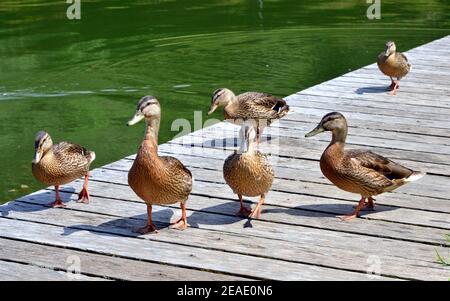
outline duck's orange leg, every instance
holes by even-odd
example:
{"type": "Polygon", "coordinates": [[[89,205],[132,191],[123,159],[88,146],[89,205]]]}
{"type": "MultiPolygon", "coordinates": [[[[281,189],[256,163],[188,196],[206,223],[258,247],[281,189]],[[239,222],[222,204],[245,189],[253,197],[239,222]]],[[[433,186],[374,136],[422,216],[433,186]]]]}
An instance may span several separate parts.
{"type": "Polygon", "coordinates": [[[177,222],[172,224],[170,227],[171,229],[184,230],[186,229],[188,225],[187,223],[186,210],[186,206],[184,202],[181,202],[180,206],[182,210],[182,216],[177,222]]]}
{"type": "Polygon", "coordinates": [[[399,80],[397,80],[396,79],[395,84],[391,92],[390,91],[390,95],[396,95],[396,91],[399,87],[399,80]]]}
{"type": "Polygon", "coordinates": [[[261,195],[260,199],[254,210],[253,210],[249,216],[249,217],[254,218],[260,218],[262,207],[263,203],[264,205],[265,198],[265,194],[261,195]]]}
{"type": "MultiPolygon", "coordinates": [[[[375,203],[373,202],[377,201],[371,197],[369,197],[365,203],[362,209],[360,210],[363,211],[374,211],[375,203]]],[[[354,206],[355,209],[358,206],[354,206]]]]}
{"type": "Polygon", "coordinates": [[[338,216],[341,220],[346,221],[350,220],[354,218],[359,217],[359,213],[361,210],[365,205],[365,199],[366,198],[362,197],[359,202],[355,209],[352,213],[348,215],[338,216]]]}
{"type": "Polygon", "coordinates": [[[365,210],[371,210],[371,211],[375,210],[374,207],[375,207],[375,203],[373,202],[377,201],[371,197],[369,197],[367,202],[364,207],[365,210]]]}
{"type": "Polygon", "coordinates": [[[236,215],[239,216],[241,216],[248,217],[251,213],[252,212],[251,209],[244,205],[243,200],[243,199],[242,195],[238,194],[238,195],[240,202],[240,210],[238,211],[236,215]]]}
{"type": "Polygon", "coordinates": [[[87,204],[89,203],[89,199],[88,186],[89,172],[85,175],[83,187],[79,194],[78,201],[78,202],[87,204]]]}
{"type": "Polygon", "coordinates": [[[395,86],[395,82],[393,78],[391,77],[390,76],[391,82],[391,84],[388,89],[390,90],[388,91],[392,91],[393,90],[395,86]]]}
{"type": "Polygon", "coordinates": [[[147,209],[148,219],[147,225],[141,228],[136,229],[135,232],[142,234],[153,233],[158,233],[158,231],[156,227],[152,222],[152,207],[151,205],[147,205],[147,209]]]}
{"type": "Polygon", "coordinates": [[[56,208],[64,208],[65,206],[65,205],[60,198],[59,191],[59,185],[55,185],[55,189],[56,195],[55,201],[50,203],[49,206],[56,208]]]}

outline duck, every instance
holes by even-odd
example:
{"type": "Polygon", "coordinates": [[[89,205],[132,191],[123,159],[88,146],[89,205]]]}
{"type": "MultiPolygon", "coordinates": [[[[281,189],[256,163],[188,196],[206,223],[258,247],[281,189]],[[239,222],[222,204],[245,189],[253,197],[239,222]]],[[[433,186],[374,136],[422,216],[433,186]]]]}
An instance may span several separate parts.
{"type": "Polygon", "coordinates": [[[399,81],[404,77],[411,71],[412,67],[407,58],[404,54],[396,51],[396,45],[392,40],[386,43],[384,52],[380,53],[377,59],[377,64],[381,72],[391,78],[391,84],[389,88],[391,90],[390,95],[396,95],[396,91],[399,87],[399,81]],[[396,78],[396,80],[393,79],[396,78]]]}
{"type": "Polygon", "coordinates": [[[181,218],[169,227],[173,229],[184,230],[188,226],[186,214],[186,203],[192,189],[193,181],[192,173],[176,158],[169,156],[158,156],[158,137],[160,125],[161,113],[161,107],[159,101],[152,95],[142,97],[138,103],[135,115],[128,121],[127,125],[131,126],[145,119],[146,127],[144,138],[140,146],[135,159],[128,174],[128,184],[138,197],[144,200],[147,206],[147,211],[148,217],[146,226],[135,230],[137,232],[142,234],[153,233],[158,233],[158,230],[152,221],[152,205],[168,205],[180,202],[182,213],[181,218]]]}
{"type": "Polygon", "coordinates": [[[321,120],[318,126],[304,136],[311,137],[323,132],[328,131],[332,131],[332,139],[330,143],[323,153],[320,159],[320,168],[324,176],[339,188],[345,191],[359,194],[361,198],[354,211],[350,214],[339,217],[343,220],[349,220],[359,216],[361,209],[374,210],[374,197],[383,193],[392,191],[408,183],[418,180],[424,176],[425,172],[415,171],[403,166],[387,158],[367,150],[346,150],[345,146],[348,129],[347,121],[343,114],[336,112],[332,112],[325,115],[321,120]]]}
{"type": "Polygon", "coordinates": [[[48,205],[57,208],[65,207],[64,203],[61,199],[59,193],[59,186],[67,184],[79,178],[84,176],[84,184],[78,198],[78,202],[89,204],[88,180],[89,178],[89,171],[91,163],[95,160],[95,152],[88,150],[82,146],[64,141],[54,145],[50,135],[44,131],[39,131],[35,137],[35,155],[32,161],[32,173],[35,178],[46,185],[51,185],[55,186],[56,200],[48,205]]]}
{"type": "Polygon", "coordinates": [[[269,126],[272,122],[285,116],[289,111],[289,106],[284,99],[276,97],[270,94],[257,92],[247,92],[236,96],[230,89],[225,88],[221,88],[214,91],[211,98],[211,102],[208,114],[209,116],[219,107],[223,107],[223,113],[225,120],[237,125],[241,125],[244,120],[251,120],[256,130],[256,141],[259,145],[262,133],[265,127],[269,126]]]}
{"type": "Polygon", "coordinates": [[[265,197],[271,188],[274,176],[274,171],[266,156],[258,151],[254,149],[254,140],[256,136],[255,128],[252,124],[244,123],[241,128],[240,133],[241,142],[240,149],[232,154],[224,160],[223,171],[223,175],[226,182],[238,197],[240,202],[240,208],[237,215],[253,218],[259,218],[261,214],[261,208],[265,201],[265,197]],[[259,201],[253,211],[243,204],[243,196],[251,197],[260,196],[259,201]]]}

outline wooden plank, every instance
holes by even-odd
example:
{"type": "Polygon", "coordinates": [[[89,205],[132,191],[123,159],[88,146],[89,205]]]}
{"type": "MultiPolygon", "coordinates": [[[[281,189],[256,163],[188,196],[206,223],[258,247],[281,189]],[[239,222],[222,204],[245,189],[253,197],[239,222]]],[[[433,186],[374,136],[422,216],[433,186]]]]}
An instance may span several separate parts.
{"type": "Polygon", "coordinates": [[[435,250],[446,253],[449,247],[442,247],[444,236],[450,229],[449,183],[450,169],[450,85],[450,61],[444,59],[450,54],[450,36],[406,52],[414,67],[402,84],[397,97],[391,97],[383,90],[390,81],[372,64],[285,98],[293,111],[266,130],[259,148],[269,155],[277,175],[259,220],[247,220],[235,216],[239,203],[222,178],[222,162],[237,146],[237,127],[222,123],[161,145],[159,154],[174,155],[183,161],[193,173],[196,181],[187,205],[190,228],[183,232],[166,229],[170,220],[180,215],[178,204],[165,207],[154,206],[154,220],[162,230],[160,235],[137,236],[132,229],[146,222],[145,205],[127,186],[127,177],[134,155],[94,170],[90,181],[91,205],[78,204],[74,193],[82,187],[82,179],[61,187],[63,199],[70,200],[66,209],[51,209],[45,206],[54,196],[51,187],[0,207],[0,277],[24,279],[27,272],[53,280],[65,276],[67,255],[76,254],[84,261],[83,276],[94,279],[155,280],[202,280],[263,279],[286,280],[369,280],[366,274],[369,256],[377,256],[381,264],[382,279],[448,280],[448,268],[435,262],[435,250]],[[339,190],[324,178],[318,166],[318,161],[330,138],[327,134],[304,140],[304,134],[313,128],[325,113],[333,110],[342,111],[350,122],[349,148],[367,148],[412,168],[430,173],[421,180],[379,197],[377,211],[363,214],[362,218],[349,222],[341,222],[334,215],[350,212],[358,199],[353,195],[339,190]],[[6,269],[18,275],[6,276],[6,269]],[[2,263],[9,264],[2,272],[2,263]]]}
{"type": "MultiPolygon", "coordinates": [[[[16,240],[4,239],[0,238],[0,260],[16,261],[25,264],[31,264],[61,271],[65,271],[69,268],[68,259],[75,257],[80,260],[80,271],[82,274],[93,275],[97,277],[117,280],[140,281],[175,281],[181,279],[188,279],[191,281],[211,281],[250,280],[246,278],[236,277],[220,274],[159,264],[143,261],[130,260],[125,258],[115,257],[63,248],[42,245],[16,240]]],[[[27,277],[25,278],[29,280],[34,280],[27,277]]],[[[1,275],[0,279],[4,280],[1,275]]]]}
{"type": "MultiPolygon", "coordinates": [[[[428,79],[426,75],[420,74],[415,74],[413,73],[402,79],[402,84],[407,86],[410,85],[431,85],[439,90],[442,89],[446,90],[446,77],[434,77],[432,84],[428,83],[428,79]]],[[[357,78],[369,80],[371,79],[380,81],[384,81],[384,83],[389,85],[390,81],[390,78],[381,73],[377,73],[370,70],[359,69],[348,73],[341,76],[341,78],[346,79],[353,79],[357,78]]]]}
{"type": "MultiPolygon", "coordinates": [[[[450,132],[448,137],[436,135],[426,135],[418,133],[413,133],[401,131],[378,129],[376,129],[369,124],[361,123],[352,119],[348,121],[354,125],[349,126],[349,137],[362,137],[377,138],[382,137],[386,140],[393,140],[391,147],[396,148],[397,141],[402,142],[413,142],[420,145],[424,143],[424,139],[427,139],[427,144],[433,145],[437,148],[443,146],[450,146],[450,132]]],[[[293,120],[284,120],[269,127],[267,134],[277,133],[281,136],[303,139],[306,132],[308,132],[314,125],[314,123],[319,123],[320,119],[315,116],[301,115],[302,116],[301,120],[291,121],[293,120]]]]}
{"type": "MultiPolygon", "coordinates": [[[[358,198],[347,193],[338,190],[331,186],[312,183],[302,183],[301,186],[306,194],[301,193],[298,188],[300,185],[294,181],[289,182],[284,180],[275,180],[271,191],[265,202],[267,204],[291,208],[304,207],[327,213],[340,214],[344,214],[352,211],[351,206],[357,202],[358,198]],[[280,185],[285,191],[276,190],[280,185]],[[333,196],[333,198],[327,198],[327,192],[333,196]],[[282,181],[282,185],[277,184],[282,181]]],[[[383,220],[388,221],[446,229],[450,229],[450,214],[444,213],[413,210],[414,209],[399,208],[388,206],[379,206],[376,212],[365,215],[366,218],[383,220]]],[[[197,187],[193,188],[192,192],[196,194],[213,194],[218,197],[233,197],[231,190],[222,179],[222,172],[201,169],[191,168],[193,175],[196,180],[197,187]],[[210,182],[212,178],[215,182],[210,182]]],[[[127,172],[103,169],[96,169],[91,172],[92,179],[106,181],[113,181],[127,186],[127,172]]]]}
{"type": "MultiPolygon", "coordinates": [[[[273,206],[269,204],[264,206],[264,214],[261,218],[261,221],[286,224],[333,231],[339,231],[366,236],[383,237],[437,245],[441,243],[446,230],[407,224],[394,224],[389,221],[370,219],[363,221],[364,217],[356,222],[346,223],[335,217],[337,213],[348,213],[352,208],[347,204],[337,206],[328,204],[326,208],[333,209],[336,213],[327,213],[323,206],[317,210],[311,207],[316,205],[315,198],[303,195],[302,199],[307,201],[304,206],[287,207],[273,206]]],[[[189,210],[228,215],[234,217],[238,208],[238,201],[231,191],[222,192],[222,196],[211,197],[211,190],[216,189],[224,190],[224,185],[198,182],[196,184],[203,194],[192,193],[186,206],[189,210]]],[[[91,181],[92,195],[110,199],[116,199],[142,203],[142,200],[135,196],[128,186],[117,184],[117,186],[109,182],[103,182],[91,181]]],[[[71,192],[78,191],[83,184],[80,180],[71,185],[62,187],[63,191],[71,192]]],[[[45,202],[41,199],[31,195],[25,200],[45,202]]],[[[178,209],[178,203],[171,207],[178,209]]],[[[272,192],[269,197],[273,198],[272,192]]],[[[47,201],[52,198],[48,196],[47,201]]],[[[9,212],[5,208],[4,212],[9,212]]]]}
{"type": "MultiPolygon", "coordinates": [[[[448,155],[450,152],[450,145],[427,143],[423,143],[424,138],[422,137],[421,143],[414,141],[409,141],[394,139],[387,139],[379,133],[368,136],[363,136],[356,134],[363,130],[350,128],[346,143],[351,146],[353,145],[373,147],[373,146],[380,147],[387,149],[404,150],[409,151],[413,150],[416,152],[448,155]]],[[[184,136],[180,139],[172,141],[174,142],[181,141],[189,143],[191,137],[199,136],[207,139],[217,137],[222,137],[227,139],[234,138],[239,142],[239,128],[230,124],[223,123],[217,126],[211,127],[201,131],[198,131],[193,135],[184,136]]],[[[281,128],[277,126],[267,128],[264,132],[266,140],[270,136],[308,141],[304,135],[314,128],[316,124],[296,123],[295,127],[287,128],[281,128]]],[[[317,140],[328,142],[330,141],[328,135],[317,136],[317,140]]],[[[194,143],[197,140],[193,139],[194,143]]]]}
{"type": "Polygon", "coordinates": [[[101,278],[91,277],[83,275],[77,275],[76,274],[77,278],[69,278],[66,272],[58,271],[54,270],[31,265],[5,261],[0,260],[0,281],[66,281],[79,280],[84,281],[105,280],[101,278]]]}
{"type": "MultiPolygon", "coordinates": [[[[418,152],[411,150],[400,150],[383,147],[373,147],[367,148],[365,144],[349,144],[348,148],[361,148],[368,149],[374,152],[391,159],[410,168],[424,171],[428,173],[443,175],[449,175],[448,167],[450,160],[450,155],[418,152]]],[[[331,138],[327,138],[325,134],[319,136],[303,140],[295,139],[287,137],[273,137],[269,144],[265,143],[259,146],[260,151],[276,157],[284,157],[296,159],[298,158],[318,160],[328,145],[331,138]]],[[[187,140],[186,146],[197,147],[206,147],[235,149],[233,144],[236,139],[228,140],[221,138],[210,137],[212,139],[204,139],[206,134],[202,136],[194,132],[189,138],[185,137],[169,143],[182,143],[183,140],[187,140]]]]}
{"type": "MultiPolygon", "coordinates": [[[[325,84],[311,87],[298,93],[303,94],[322,96],[329,96],[334,97],[338,96],[342,97],[358,99],[368,99],[374,101],[379,101],[383,100],[388,101],[399,101],[401,94],[401,102],[406,104],[421,105],[434,106],[446,108],[450,108],[450,104],[446,95],[437,95],[417,94],[408,92],[405,88],[399,91],[395,99],[393,100],[394,97],[385,92],[384,94],[378,93],[357,94],[354,90],[344,87],[332,87],[325,84]]],[[[400,118],[403,121],[407,118],[400,118]]]]}
{"type": "MultiPolygon", "coordinates": [[[[224,253],[214,250],[154,241],[149,239],[138,239],[130,237],[112,235],[83,230],[77,231],[77,227],[70,227],[64,228],[57,226],[24,221],[19,221],[6,218],[0,218],[0,237],[40,243],[61,247],[70,247],[77,250],[114,255],[137,260],[142,260],[184,267],[188,267],[251,277],[262,279],[285,280],[329,280],[333,279],[350,280],[364,280],[360,273],[339,270],[309,265],[237,254],[227,257],[226,261],[217,260],[223,257],[224,253]]],[[[42,213],[51,212],[46,210],[35,217],[43,217],[42,213]]],[[[74,217],[76,213],[68,216],[74,217]]],[[[60,209],[61,213],[66,211],[60,209]]]]}
{"type": "MultiPolygon", "coordinates": [[[[367,257],[374,254],[377,247],[364,237],[342,233],[341,235],[331,232],[304,229],[291,229],[294,227],[281,224],[277,225],[278,231],[295,237],[299,231],[309,233],[305,238],[296,238],[296,244],[289,241],[280,242],[280,238],[273,235],[271,240],[259,237],[266,234],[268,226],[260,229],[261,222],[255,220],[252,228],[244,228],[244,221],[232,215],[228,217],[207,214],[189,213],[189,220],[194,228],[188,229],[189,240],[186,240],[186,234],[175,230],[162,230],[162,235],[149,235],[144,238],[157,241],[165,241],[175,244],[187,244],[215,249],[222,249],[228,252],[234,252],[307,263],[315,265],[330,266],[349,270],[355,270],[365,273],[367,266],[367,257]],[[337,253],[341,254],[339,264],[324,258],[337,253]],[[230,226],[226,232],[222,232],[219,227],[215,226],[219,221],[230,226]],[[204,228],[214,227],[216,231],[209,231],[204,228]],[[268,250],[277,249],[276,255],[268,250]],[[232,227],[233,223],[238,223],[239,227],[232,227]],[[349,245],[353,246],[349,253],[348,249],[349,245]],[[284,250],[278,250],[282,244],[284,250]],[[307,237],[315,237],[314,241],[307,237]],[[230,229],[234,234],[229,234],[230,229]]],[[[101,231],[116,235],[135,236],[129,229],[145,222],[145,206],[141,203],[123,202],[115,206],[114,200],[94,198],[92,204],[97,207],[94,214],[75,215],[68,210],[47,210],[37,218],[28,213],[22,213],[19,204],[11,217],[30,220],[61,225],[70,224],[73,228],[101,231]],[[117,219],[110,216],[114,213],[125,214],[127,218],[117,219]],[[99,210],[107,211],[107,215],[98,215],[99,210]],[[52,217],[57,214],[59,218],[52,217]]],[[[382,275],[392,275],[414,279],[418,277],[424,280],[422,269],[426,267],[438,280],[446,276],[448,271],[437,263],[433,262],[434,258],[428,261],[428,256],[434,252],[434,247],[430,246],[424,248],[421,244],[391,241],[379,242],[391,246],[375,253],[387,268],[382,275]],[[416,255],[406,254],[400,255],[402,248],[407,248],[416,255]]],[[[174,213],[164,207],[155,206],[154,211],[156,221],[164,220],[167,227],[167,221],[174,213]]],[[[89,206],[79,204],[69,203],[70,209],[78,209],[87,210],[89,206]]]]}
{"type": "Polygon", "coordinates": [[[413,118],[431,120],[441,120],[446,121],[448,120],[444,117],[450,114],[450,109],[437,106],[429,106],[413,104],[406,104],[383,101],[377,101],[361,98],[348,98],[340,97],[340,98],[325,96],[311,96],[306,94],[302,94],[287,100],[289,104],[293,109],[295,113],[302,113],[302,107],[323,109],[323,105],[328,105],[327,109],[330,111],[354,111],[362,113],[370,113],[379,116],[407,116],[413,118]]]}
{"type": "MultiPolygon", "coordinates": [[[[376,77],[369,78],[365,77],[353,76],[344,76],[333,79],[330,83],[335,84],[342,84],[353,83],[356,87],[360,88],[369,87],[375,87],[381,89],[385,89],[390,85],[390,80],[387,81],[386,78],[376,77]]],[[[440,83],[429,83],[425,81],[415,80],[414,78],[410,79],[408,77],[401,81],[401,88],[405,87],[409,91],[414,91],[410,89],[415,89],[420,88],[420,93],[424,92],[424,91],[428,92],[430,90],[436,93],[450,93],[450,87],[444,84],[444,82],[440,83]]],[[[402,105],[402,104],[392,100],[392,104],[402,105]]]]}
{"type": "MultiPolygon", "coordinates": [[[[448,199],[444,196],[450,194],[450,188],[446,185],[449,179],[439,176],[428,175],[412,185],[406,185],[389,194],[389,198],[393,197],[396,198],[398,194],[405,194],[409,196],[413,196],[418,197],[413,204],[401,203],[395,205],[407,208],[415,208],[417,209],[450,213],[450,208],[448,208],[448,199]],[[442,206],[443,202],[445,206],[442,206]]],[[[302,163],[302,169],[292,168],[274,165],[275,175],[275,179],[282,179],[328,185],[333,185],[322,174],[318,168],[318,162],[304,160],[302,163]]],[[[176,152],[172,150],[174,152],[160,152],[161,155],[169,155],[174,156],[181,160],[187,167],[202,168],[212,170],[217,170],[222,171],[222,167],[225,157],[214,158],[206,157],[209,154],[205,153],[192,154],[176,152]]],[[[120,164],[121,160],[103,167],[114,169],[116,163],[120,164]]]]}
{"type": "MultiPolygon", "coordinates": [[[[272,190],[301,194],[306,190],[308,195],[314,195],[328,198],[330,195],[334,198],[354,201],[359,198],[353,194],[339,190],[321,175],[320,171],[314,170],[318,166],[311,166],[311,170],[305,170],[280,169],[275,165],[275,181],[272,190]],[[311,180],[317,175],[318,181],[311,180]],[[298,189],[300,184],[303,189],[298,189]],[[276,173],[281,170],[281,174],[276,173]]],[[[449,213],[448,199],[444,197],[450,188],[447,186],[432,185],[430,188],[426,183],[417,182],[412,185],[406,185],[391,193],[385,194],[387,203],[381,202],[383,204],[398,207],[449,213]],[[416,185],[419,183],[424,187],[423,191],[419,189],[421,195],[418,194],[416,185]],[[412,205],[410,200],[413,195],[416,201],[412,205]]],[[[224,183],[222,171],[223,160],[214,160],[200,159],[195,157],[166,153],[164,154],[176,156],[179,159],[194,172],[200,175],[194,179],[209,182],[213,181],[217,183],[224,183]],[[210,162],[215,162],[215,165],[204,166],[210,162]],[[198,164],[199,161],[203,161],[198,164]]],[[[132,161],[126,160],[121,160],[104,166],[105,169],[109,169],[117,171],[127,172],[131,166],[132,161]]],[[[104,174],[99,176],[104,178],[104,174]]],[[[425,182],[430,182],[433,180],[428,180],[425,182]]]]}
{"type": "MultiPolygon", "coordinates": [[[[277,173],[281,178],[294,179],[299,179],[304,172],[310,175],[305,181],[323,183],[331,183],[325,179],[320,170],[318,160],[305,159],[299,158],[285,158],[273,156],[268,156],[269,160],[274,167],[280,169],[277,173]]],[[[182,155],[191,156],[199,159],[195,160],[195,164],[202,164],[200,162],[209,158],[213,159],[213,166],[206,166],[202,165],[198,167],[218,169],[222,168],[223,162],[235,149],[204,148],[198,147],[190,147],[177,144],[166,144],[159,147],[160,154],[172,154],[176,156],[182,155]]],[[[447,197],[450,188],[447,186],[448,181],[447,177],[431,175],[426,176],[412,185],[406,185],[393,192],[392,194],[408,192],[409,194],[418,195],[430,196],[438,198],[447,197]]],[[[125,159],[133,160],[135,156],[130,156],[125,159]]]]}

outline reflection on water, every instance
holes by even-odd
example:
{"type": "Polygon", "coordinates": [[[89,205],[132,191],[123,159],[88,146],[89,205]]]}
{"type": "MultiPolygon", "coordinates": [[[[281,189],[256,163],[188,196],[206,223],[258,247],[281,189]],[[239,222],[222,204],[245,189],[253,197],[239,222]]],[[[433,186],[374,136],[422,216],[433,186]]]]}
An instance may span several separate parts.
{"type": "Polygon", "coordinates": [[[94,166],[100,166],[135,152],[142,137],[143,125],[128,129],[124,124],[133,113],[138,99],[145,94],[154,94],[160,99],[163,109],[160,142],[166,141],[178,133],[170,131],[171,121],[178,118],[193,120],[194,110],[207,110],[212,91],[219,87],[228,87],[237,92],[248,90],[261,90],[284,96],[373,62],[387,40],[394,39],[402,51],[449,34],[449,1],[382,1],[382,20],[369,21],[366,17],[366,2],[357,0],[329,1],[197,0],[163,1],[141,0],[135,1],[113,0],[82,1],[81,20],[66,20],[66,1],[24,0],[7,0],[0,3],[0,203],[41,187],[32,177],[30,171],[34,134],[41,129],[48,131],[55,141],[65,139],[76,142],[96,151],[97,157],[94,166]]]}

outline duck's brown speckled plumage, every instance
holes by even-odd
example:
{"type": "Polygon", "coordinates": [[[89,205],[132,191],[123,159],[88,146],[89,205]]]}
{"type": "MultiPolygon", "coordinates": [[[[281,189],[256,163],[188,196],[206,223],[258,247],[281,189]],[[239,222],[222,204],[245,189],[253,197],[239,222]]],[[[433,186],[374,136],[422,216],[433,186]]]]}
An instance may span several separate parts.
{"type": "Polygon", "coordinates": [[[361,209],[365,206],[373,209],[374,201],[372,197],[385,192],[391,191],[409,182],[414,181],[424,176],[424,173],[411,170],[384,157],[366,150],[345,150],[345,143],[348,128],[345,117],[341,113],[333,112],[324,116],[318,126],[312,131],[305,136],[310,137],[325,131],[332,131],[332,141],[322,154],[320,161],[320,167],[322,172],[334,185],[343,190],[361,195],[361,199],[354,212],[350,215],[342,217],[346,220],[358,216],[361,209]],[[365,202],[366,198],[368,201],[367,205],[365,202]]]}
{"type": "Polygon", "coordinates": [[[262,129],[265,127],[270,125],[274,120],[279,119],[286,115],[289,111],[289,107],[284,99],[266,93],[254,92],[246,92],[236,96],[231,90],[224,88],[215,90],[212,97],[211,107],[209,113],[215,110],[219,106],[224,106],[223,112],[225,120],[241,126],[243,121],[252,120],[256,129],[262,129]]]}
{"type": "Polygon", "coordinates": [[[253,145],[256,135],[256,131],[252,124],[248,122],[244,122],[241,128],[241,146],[240,150],[229,156],[225,161],[223,167],[223,173],[225,181],[239,198],[240,202],[240,206],[239,215],[254,218],[259,218],[262,210],[266,195],[272,186],[274,175],[273,169],[265,155],[259,152],[254,150],[253,145]],[[243,196],[252,197],[261,196],[254,210],[250,210],[244,203],[243,196]]]}
{"type": "Polygon", "coordinates": [[[158,101],[152,96],[146,96],[139,101],[137,112],[141,119],[145,118],[147,126],[145,136],[128,175],[128,182],[133,191],[149,205],[158,204],[173,204],[177,202],[185,203],[192,189],[192,174],[178,159],[168,156],[159,157],[158,152],[158,135],[160,123],[160,106],[158,101]]]}
{"type": "Polygon", "coordinates": [[[160,124],[161,112],[161,108],[158,100],[154,97],[149,95],[144,97],[139,101],[135,115],[127,124],[132,126],[145,118],[146,124],[146,129],[144,139],[141,145],[131,168],[128,174],[128,182],[133,191],[147,204],[147,214],[148,218],[147,225],[137,230],[140,234],[153,233],[157,233],[158,231],[152,220],[152,205],[156,204],[163,205],[173,204],[179,202],[182,212],[181,218],[170,226],[172,228],[182,230],[187,228],[186,202],[192,189],[192,184],[193,180],[191,172],[176,158],[168,156],[158,156],[158,136],[160,124]]]}
{"type": "Polygon", "coordinates": [[[151,141],[144,140],[138,152],[135,160],[128,174],[128,182],[133,191],[148,204],[173,204],[179,202],[185,203],[192,189],[192,174],[179,160],[173,157],[165,156],[159,157],[157,153],[157,146],[151,141]]]}
{"type": "Polygon", "coordinates": [[[378,67],[382,73],[388,76],[392,79],[396,77],[398,81],[399,80],[406,76],[411,70],[411,65],[406,57],[403,53],[397,51],[395,43],[391,41],[386,43],[386,47],[385,51],[379,54],[377,60],[378,67]]]}
{"type": "Polygon", "coordinates": [[[399,80],[406,76],[411,70],[411,65],[405,55],[401,53],[396,52],[388,56],[387,57],[383,51],[378,57],[377,62],[378,66],[382,73],[390,77],[395,78],[399,80]]]}
{"type": "Polygon", "coordinates": [[[95,159],[95,154],[81,146],[67,142],[60,142],[60,143],[53,145],[42,157],[38,163],[32,163],[32,173],[38,180],[48,185],[63,185],[73,181],[87,174],[91,163],[95,159]]]}
{"type": "Polygon", "coordinates": [[[281,118],[287,114],[290,109],[285,100],[266,93],[252,92],[247,92],[236,96],[238,106],[229,106],[224,108],[224,116],[228,119],[241,119],[245,120],[252,119],[260,119],[267,120],[269,125],[273,120],[281,118]]]}
{"type": "Polygon", "coordinates": [[[265,155],[259,152],[249,153],[241,153],[235,152],[226,159],[223,166],[223,173],[226,183],[230,186],[234,193],[250,197],[259,196],[267,193],[271,188],[274,176],[273,168],[268,161],[265,155]]]}
{"type": "Polygon", "coordinates": [[[324,152],[320,160],[320,167],[323,174],[334,184],[339,188],[348,192],[357,193],[366,198],[378,195],[384,192],[391,191],[401,186],[406,183],[406,179],[412,175],[413,171],[398,164],[386,158],[368,151],[362,150],[344,150],[344,143],[332,143],[324,152]]]}

